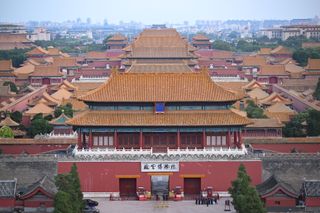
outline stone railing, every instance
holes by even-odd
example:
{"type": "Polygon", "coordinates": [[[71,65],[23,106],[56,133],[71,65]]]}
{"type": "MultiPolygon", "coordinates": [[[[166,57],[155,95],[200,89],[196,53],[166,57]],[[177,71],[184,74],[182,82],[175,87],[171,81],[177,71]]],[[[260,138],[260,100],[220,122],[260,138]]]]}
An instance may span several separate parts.
{"type": "Polygon", "coordinates": [[[58,138],[56,139],[63,138],[77,138],[78,136],[77,132],[76,131],[70,134],[56,134],[52,132],[48,134],[43,134],[37,135],[36,134],[35,139],[51,139],[58,138]]]}
{"type": "Polygon", "coordinates": [[[111,148],[113,149],[107,148],[85,149],[80,149],[76,146],[74,150],[73,149],[73,154],[76,156],[101,155],[143,155],[166,156],[185,156],[189,155],[194,156],[230,156],[247,155],[247,150],[243,145],[240,149],[236,148],[212,148],[214,147],[200,149],[194,148],[196,149],[188,149],[190,148],[182,149],[170,149],[168,148],[166,153],[157,153],[153,152],[152,148],[150,149],[121,149],[111,148]]]}

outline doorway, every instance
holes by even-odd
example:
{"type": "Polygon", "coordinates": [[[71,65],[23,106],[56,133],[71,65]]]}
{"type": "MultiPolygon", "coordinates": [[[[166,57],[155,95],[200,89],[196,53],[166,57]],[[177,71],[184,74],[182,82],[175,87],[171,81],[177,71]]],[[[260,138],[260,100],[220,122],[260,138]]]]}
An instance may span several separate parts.
{"type": "Polygon", "coordinates": [[[185,196],[195,197],[196,196],[200,196],[201,188],[201,178],[184,178],[184,192],[185,196]]]}
{"type": "Polygon", "coordinates": [[[156,176],[151,176],[151,189],[152,195],[157,196],[161,196],[170,194],[169,193],[169,176],[167,175],[154,175],[156,176]]]}
{"type": "Polygon", "coordinates": [[[119,181],[120,197],[136,197],[136,178],[120,178],[119,181]]]}

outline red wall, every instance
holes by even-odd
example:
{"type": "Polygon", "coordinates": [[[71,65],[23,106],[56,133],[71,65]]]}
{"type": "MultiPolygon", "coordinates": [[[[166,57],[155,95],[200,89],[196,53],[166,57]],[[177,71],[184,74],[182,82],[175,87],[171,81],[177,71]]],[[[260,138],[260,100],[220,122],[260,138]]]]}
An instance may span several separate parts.
{"type": "Polygon", "coordinates": [[[14,207],[15,203],[15,199],[13,197],[12,199],[8,198],[1,198],[0,201],[0,207],[4,208],[7,207],[14,207]]]}
{"type": "MultiPolygon", "coordinates": [[[[231,184],[231,181],[236,178],[238,169],[240,162],[244,164],[251,178],[254,185],[261,183],[262,171],[262,164],[260,160],[256,160],[254,161],[226,161],[204,162],[180,162],[180,172],[173,172],[170,176],[170,189],[172,189],[176,186],[183,186],[183,178],[179,175],[195,175],[204,176],[201,181],[201,187],[204,188],[211,185],[215,191],[227,191],[231,184]]],[[[141,162],[76,162],[81,182],[82,191],[87,192],[119,192],[119,181],[116,175],[141,175],[137,180],[137,186],[143,186],[146,190],[150,191],[151,183],[150,173],[141,172],[141,162]]],[[[58,162],[58,174],[69,172],[73,162],[58,162]]]]}
{"type": "Polygon", "coordinates": [[[37,154],[55,150],[65,150],[70,144],[49,145],[39,144],[28,144],[24,145],[20,144],[0,144],[0,149],[1,149],[3,154],[20,154],[24,152],[26,152],[30,154],[37,154]]]}
{"type": "Polygon", "coordinates": [[[295,148],[298,152],[311,153],[315,153],[320,152],[320,143],[281,143],[277,144],[271,143],[264,143],[266,144],[260,143],[251,143],[251,145],[254,149],[265,150],[269,150],[277,152],[290,153],[293,148],[295,148]]]}
{"type": "Polygon", "coordinates": [[[273,207],[277,206],[286,207],[295,207],[296,205],[296,199],[292,198],[280,197],[270,197],[265,199],[265,203],[267,207],[273,207]],[[276,201],[280,201],[280,204],[276,204],[276,201]]]}
{"type": "Polygon", "coordinates": [[[304,204],[308,207],[320,207],[320,197],[307,197],[306,200],[306,204],[304,204]]]}

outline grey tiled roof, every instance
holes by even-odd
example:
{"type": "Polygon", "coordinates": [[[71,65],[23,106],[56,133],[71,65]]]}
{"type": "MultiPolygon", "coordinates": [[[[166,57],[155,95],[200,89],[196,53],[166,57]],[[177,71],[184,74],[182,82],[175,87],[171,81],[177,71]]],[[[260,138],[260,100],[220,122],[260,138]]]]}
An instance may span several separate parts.
{"type": "Polygon", "coordinates": [[[0,180],[0,198],[4,198],[15,197],[16,184],[16,180],[0,180]]]}
{"type": "Polygon", "coordinates": [[[305,182],[304,180],[303,187],[304,191],[306,196],[309,197],[320,197],[320,180],[306,180],[305,182]]]}

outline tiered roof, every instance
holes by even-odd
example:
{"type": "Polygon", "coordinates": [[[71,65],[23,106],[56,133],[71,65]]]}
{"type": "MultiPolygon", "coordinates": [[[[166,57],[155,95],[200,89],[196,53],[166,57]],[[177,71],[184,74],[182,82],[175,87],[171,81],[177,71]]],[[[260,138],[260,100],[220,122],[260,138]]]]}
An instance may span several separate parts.
{"type": "Polygon", "coordinates": [[[39,46],[38,46],[33,49],[27,52],[26,54],[30,56],[33,55],[47,55],[48,53],[48,51],[39,46]]]}
{"type": "Polygon", "coordinates": [[[262,99],[263,99],[269,96],[270,95],[261,89],[259,88],[254,88],[254,89],[247,93],[250,98],[259,100],[262,99]]]}
{"type": "Polygon", "coordinates": [[[290,197],[297,198],[298,196],[298,192],[290,185],[284,182],[272,175],[272,176],[262,183],[256,186],[258,192],[261,197],[264,198],[277,193],[280,190],[290,197]]]}
{"type": "Polygon", "coordinates": [[[64,75],[60,72],[60,71],[59,67],[50,65],[46,66],[47,65],[38,65],[40,66],[35,66],[35,68],[34,72],[32,72],[30,76],[39,77],[60,77],[64,75]]]}
{"type": "Polygon", "coordinates": [[[37,114],[42,113],[44,115],[48,115],[52,114],[54,110],[46,105],[47,104],[41,103],[40,103],[36,104],[36,105],[25,112],[25,115],[29,116],[33,116],[37,114]]]}
{"type": "Polygon", "coordinates": [[[51,97],[57,100],[61,100],[60,101],[64,99],[69,99],[72,95],[72,93],[71,93],[67,90],[63,88],[60,88],[60,89],[51,95],[51,97]]]}
{"type": "Polygon", "coordinates": [[[145,111],[87,111],[74,118],[70,119],[67,123],[72,125],[79,126],[188,126],[221,126],[244,125],[251,123],[248,119],[233,112],[229,110],[211,110],[209,111],[169,111],[162,114],[157,114],[153,112],[145,111]]]}
{"type": "Polygon", "coordinates": [[[285,69],[285,65],[264,65],[260,67],[260,73],[259,71],[258,75],[277,76],[286,76],[290,74],[288,73],[287,73],[285,69]]]}
{"type": "Polygon", "coordinates": [[[63,113],[60,115],[60,116],[54,119],[49,122],[51,125],[59,126],[63,125],[67,125],[66,123],[70,118],[63,113]]]}
{"type": "Polygon", "coordinates": [[[54,62],[53,62],[55,66],[62,67],[75,67],[80,66],[77,63],[77,62],[76,58],[72,57],[56,57],[58,58],[54,58],[54,62]]]}
{"type": "Polygon", "coordinates": [[[306,67],[307,70],[318,70],[319,72],[320,68],[320,59],[313,59],[309,58],[308,61],[308,65],[306,67]]]}
{"type": "Polygon", "coordinates": [[[87,93],[87,95],[80,97],[81,100],[89,102],[229,102],[235,101],[239,98],[234,93],[227,91],[213,82],[212,81],[208,74],[203,71],[199,73],[191,72],[193,73],[113,73],[109,80],[108,80],[100,87],[92,91],[87,93]]]}
{"type": "Polygon", "coordinates": [[[271,54],[271,50],[273,49],[269,48],[260,48],[259,54],[262,55],[270,55],[271,54]]]}
{"type": "Polygon", "coordinates": [[[13,71],[13,68],[11,59],[9,60],[0,60],[0,72],[3,71],[13,71]]]}
{"type": "Polygon", "coordinates": [[[180,65],[179,63],[165,64],[164,63],[158,64],[151,63],[147,64],[143,64],[139,63],[140,64],[133,64],[127,71],[127,72],[136,73],[146,73],[163,72],[167,72],[169,73],[174,72],[172,73],[181,72],[192,72],[191,68],[187,65],[182,63],[180,65]]]}
{"type": "Polygon", "coordinates": [[[19,124],[11,119],[10,116],[7,116],[5,119],[0,122],[0,126],[2,127],[3,126],[15,127],[19,126],[19,124]]]}
{"type": "Polygon", "coordinates": [[[259,100],[259,102],[260,104],[269,105],[276,103],[283,103],[287,105],[292,103],[292,101],[290,101],[290,100],[283,97],[279,94],[275,92],[272,93],[272,94],[265,98],[261,100],[259,100]]]}
{"type": "Polygon", "coordinates": [[[23,66],[14,70],[14,74],[19,78],[21,78],[25,77],[26,78],[35,70],[35,66],[32,64],[27,64],[23,66]]]}
{"type": "Polygon", "coordinates": [[[253,78],[253,80],[249,82],[249,83],[242,87],[243,89],[248,90],[252,90],[256,88],[265,89],[265,87],[261,84],[255,80],[253,78]]]}
{"type": "Polygon", "coordinates": [[[268,118],[261,118],[259,119],[250,119],[253,123],[246,126],[248,128],[280,128],[284,126],[278,119],[268,118]]]}
{"type": "Polygon", "coordinates": [[[296,112],[287,106],[283,103],[276,103],[272,105],[265,110],[265,114],[270,118],[278,119],[280,121],[284,123],[290,121],[291,117],[295,115],[296,113],[296,112]]]}
{"type": "Polygon", "coordinates": [[[267,64],[266,58],[265,58],[261,56],[245,56],[243,59],[242,67],[243,66],[263,66],[267,64]]]}
{"type": "Polygon", "coordinates": [[[125,49],[127,53],[126,57],[131,58],[195,58],[195,56],[190,52],[189,45],[179,34],[175,29],[145,29],[137,38],[134,42],[125,49]]]}

